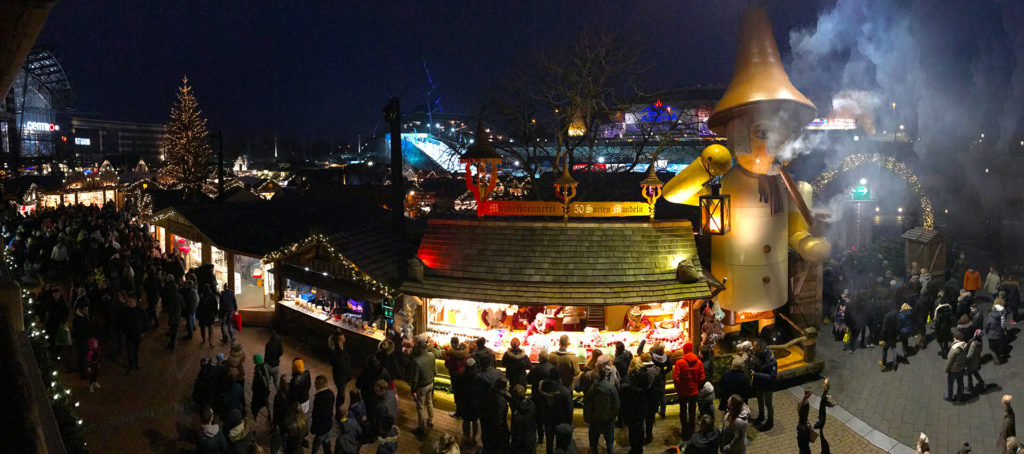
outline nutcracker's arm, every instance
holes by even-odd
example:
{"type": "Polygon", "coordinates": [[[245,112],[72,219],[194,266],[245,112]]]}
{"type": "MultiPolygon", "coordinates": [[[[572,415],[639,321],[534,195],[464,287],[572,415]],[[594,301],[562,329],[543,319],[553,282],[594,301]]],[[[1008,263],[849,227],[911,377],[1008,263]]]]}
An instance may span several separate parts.
{"type": "MultiPolygon", "coordinates": [[[[813,236],[809,231],[809,226],[803,214],[795,203],[791,203],[788,215],[789,246],[795,250],[806,260],[813,262],[821,262],[829,257],[831,250],[831,245],[826,239],[813,236]]],[[[797,183],[798,193],[792,195],[801,197],[807,206],[811,205],[813,190],[808,183],[801,181],[797,183]]]]}
{"type": "Polygon", "coordinates": [[[698,201],[694,196],[699,194],[705,183],[714,177],[722,175],[731,167],[732,158],[728,149],[717,143],[704,148],[700,156],[666,183],[662,192],[663,197],[669,202],[696,205],[698,201]]]}

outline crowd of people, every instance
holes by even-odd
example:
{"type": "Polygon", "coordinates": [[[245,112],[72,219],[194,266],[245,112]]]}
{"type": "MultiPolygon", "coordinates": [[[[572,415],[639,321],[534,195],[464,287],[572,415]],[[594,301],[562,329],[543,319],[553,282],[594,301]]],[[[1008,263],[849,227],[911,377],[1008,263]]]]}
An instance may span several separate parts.
{"type": "Polygon", "coordinates": [[[986,389],[986,385],[980,374],[985,339],[994,365],[1000,365],[1008,359],[1014,331],[1009,328],[1016,323],[1021,302],[1019,288],[1016,282],[1003,280],[994,268],[990,268],[984,281],[973,267],[967,264],[963,257],[941,277],[929,270],[912,265],[915,271],[905,278],[896,279],[884,260],[879,260],[875,268],[863,266],[863,259],[848,251],[837,265],[839,272],[831,286],[844,286],[832,310],[833,332],[837,340],[841,338],[850,354],[858,348],[881,347],[880,367],[884,371],[896,369],[901,363],[909,364],[908,357],[926,348],[932,338],[938,346],[937,354],[945,360],[948,386],[944,399],[957,402],[986,389]],[[980,303],[991,301],[991,310],[986,313],[980,303]],[[962,383],[965,376],[968,380],[967,393],[962,383]],[[894,354],[891,363],[888,356],[891,350],[894,354]]]}
{"type": "MultiPolygon", "coordinates": [[[[433,430],[436,360],[443,360],[449,375],[456,408],[451,415],[461,420],[462,437],[442,433],[435,451],[450,454],[466,448],[491,453],[534,453],[541,445],[547,454],[576,452],[574,408],[581,404],[590,452],[614,452],[615,430],[626,430],[630,454],[640,453],[652,440],[656,420],[666,416],[666,384],[672,380],[679,405],[679,450],[684,453],[745,453],[749,426],[766,432],[775,426],[773,396],[778,367],[771,349],[761,340],[739,343],[728,370],[715,372],[715,349],[684,344],[682,356],[671,357],[661,343],[631,351],[619,342],[612,351],[593,350],[582,365],[564,335],[556,351],[541,352],[535,364],[515,340],[499,360],[483,339],[465,343],[454,337],[444,346],[422,335],[409,339],[392,330],[373,353],[354,363],[345,348],[345,337],[339,329],[327,340],[332,376],[312,376],[301,358],[293,358],[281,372],[282,338],[273,331],[262,352],[252,355],[253,373],[246,378],[246,355],[236,337],[239,321],[233,292],[219,286],[210,266],[187,269],[181,255],[160,250],[147,228],[108,205],[104,207],[67,206],[3,218],[0,228],[6,245],[5,256],[24,287],[38,288],[38,322],[46,335],[51,355],[77,371],[93,391],[100,387],[104,371],[101,357],[122,356],[125,375],[141,367],[139,347],[144,332],[162,333],[168,350],[199,335],[201,344],[213,348],[217,332],[227,351],[202,360],[191,395],[200,424],[194,440],[198,453],[301,452],[355,453],[372,443],[380,453],[399,452],[397,379],[408,383],[416,410],[417,436],[433,430]],[[251,421],[264,412],[269,423],[269,432],[257,437],[251,421]]],[[[966,375],[970,392],[982,392],[986,386],[980,372],[984,339],[997,365],[1007,359],[1011,337],[1006,327],[1015,323],[1020,302],[1019,288],[991,270],[985,280],[969,266],[960,277],[954,268],[944,281],[925,270],[896,280],[883,261],[873,275],[848,254],[839,262],[830,286],[844,289],[832,309],[835,336],[850,350],[880,344],[883,369],[895,368],[929,341],[928,325],[947,364],[949,400],[965,399],[963,379],[966,375]],[[990,296],[994,302],[988,314],[979,309],[978,300],[990,296]]],[[[825,380],[817,422],[810,424],[809,392],[798,405],[797,442],[801,453],[809,453],[814,442],[828,453],[824,430],[826,408],[834,404],[825,380]]],[[[1016,444],[1009,396],[1003,402],[1007,412],[1000,442],[1004,447],[1016,444]]],[[[927,452],[928,438],[922,435],[918,451],[927,452]]]]}

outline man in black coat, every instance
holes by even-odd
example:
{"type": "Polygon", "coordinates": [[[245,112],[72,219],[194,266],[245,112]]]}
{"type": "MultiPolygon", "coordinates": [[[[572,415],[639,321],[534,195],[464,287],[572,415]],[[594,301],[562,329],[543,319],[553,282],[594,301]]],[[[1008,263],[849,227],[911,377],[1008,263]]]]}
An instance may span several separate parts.
{"type": "Polygon", "coordinates": [[[882,321],[882,338],[880,342],[882,345],[882,359],[879,364],[883,371],[889,369],[889,365],[887,359],[887,354],[890,349],[894,350],[894,354],[898,356],[895,349],[899,334],[899,330],[898,313],[896,309],[892,309],[885,314],[882,321]]]}
{"type": "Polygon", "coordinates": [[[235,336],[234,331],[235,330],[233,317],[237,309],[236,300],[234,294],[225,282],[225,284],[220,296],[220,306],[219,310],[221,322],[222,345],[228,343],[229,338],[233,341],[235,336]]]}
{"type": "Polygon", "coordinates": [[[323,447],[325,453],[330,454],[331,450],[331,442],[330,435],[333,424],[333,412],[335,400],[334,393],[328,388],[327,378],[322,375],[318,375],[315,380],[316,388],[317,392],[314,397],[311,422],[310,427],[310,433],[314,435],[311,454],[316,454],[320,447],[323,447]]]}
{"type": "Polygon", "coordinates": [[[512,409],[511,426],[511,454],[535,454],[538,441],[537,425],[538,419],[538,412],[533,400],[525,398],[526,388],[521,385],[514,385],[511,392],[512,398],[511,405],[512,409]]]}
{"type": "Polygon", "coordinates": [[[557,369],[553,369],[548,378],[541,383],[541,391],[545,408],[538,410],[543,414],[544,430],[546,441],[546,454],[554,454],[555,427],[566,423],[571,429],[573,422],[573,408],[572,395],[568,388],[561,383],[561,375],[557,369]]]}
{"type": "MultiPolygon", "coordinates": [[[[548,360],[548,356],[546,351],[542,351],[538,356],[538,364],[532,368],[527,376],[527,380],[532,391],[530,397],[536,409],[539,410],[544,408],[543,396],[541,392],[541,382],[551,377],[551,371],[556,369],[548,360]]],[[[536,417],[536,421],[537,439],[542,443],[544,439],[544,427],[542,413],[541,411],[535,411],[536,417]]]]}
{"type": "MultiPolygon", "coordinates": [[[[164,307],[168,314],[168,330],[169,342],[166,348],[170,350],[174,349],[177,338],[177,333],[182,315],[182,310],[184,303],[184,297],[176,290],[170,292],[166,292],[166,298],[162,298],[164,307]]],[[[176,289],[172,282],[167,284],[164,289],[176,289]]]]}
{"type": "Polygon", "coordinates": [[[265,343],[264,359],[269,371],[271,378],[271,382],[276,385],[278,382],[280,358],[283,354],[283,349],[280,337],[272,327],[271,330],[271,335],[266,344],[265,343]]]}
{"type": "Polygon", "coordinates": [[[127,364],[126,375],[133,369],[139,369],[138,359],[142,333],[145,331],[146,321],[147,316],[144,309],[138,307],[135,297],[128,297],[126,306],[121,309],[120,319],[123,332],[127,358],[127,364]]]}

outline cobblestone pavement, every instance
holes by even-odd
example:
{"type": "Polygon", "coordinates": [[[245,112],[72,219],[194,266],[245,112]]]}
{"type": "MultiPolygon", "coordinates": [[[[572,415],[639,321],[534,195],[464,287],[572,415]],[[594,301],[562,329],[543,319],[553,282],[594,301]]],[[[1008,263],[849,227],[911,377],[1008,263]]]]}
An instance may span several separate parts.
{"type": "MultiPolygon", "coordinates": [[[[198,339],[183,342],[173,351],[165,351],[163,333],[150,333],[144,338],[140,356],[141,370],[125,376],[122,361],[114,354],[112,345],[103,345],[106,356],[99,381],[103,387],[90,394],[86,383],[74,374],[61,373],[61,380],[72,388],[74,397],[81,402],[79,413],[84,420],[86,440],[93,453],[167,453],[190,452],[198,418],[188,402],[200,358],[227,352],[227,347],[216,342],[214,348],[200,346],[198,339]]],[[[460,434],[460,422],[447,415],[454,408],[449,394],[436,392],[435,429],[426,437],[418,440],[412,433],[416,423],[414,406],[407,387],[399,381],[400,417],[400,452],[431,453],[434,443],[443,431],[460,434]]],[[[750,453],[789,454],[797,452],[795,431],[797,398],[789,391],[780,391],[775,396],[776,427],[768,433],[751,432],[750,453]]],[[[884,452],[830,415],[825,431],[834,452],[857,454],[884,452]]],[[[678,408],[671,405],[666,419],[658,419],[654,442],[646,447],[644,452],[657,454],[678,440],[678,408]]],[[[316,357],[307,346],[285,336],[283,360],[301,355],[313,375],[330,375],[330,368],[323,358],[316,357]]],[[[251,384],[252,353],[262,352],[268,330],[247,327],[239,335],[246,356],[247,386],[251,384]]],[[[587,453],[586,431],[581,412],[577,408],[575,437],[581,453],[587,453]]],[[[257,439],[266,446],[267,413],[263,410],[252,424],[258,435],[257,439]]],[[[616,430],[617,453],[628,451],[626,430],[616,430]]],[[[364,446],[363,452],[374,452],[374,446],[364,446]]],[[[462,449],[466,453],[473,453],[474,449],[462,449]]],[[[848,406],[853,403],[839,402],[848,406]]]]}
{"type": "MultiPolygon", "coordinates": [[[[969,442],[975,452],[994,452],[1003,414],[1000,401],[1002,394],[1024,394],[1024,377],[1018,372],[1024,363],[1024,359],[1012,354],[1008,362],[1001,365],[993,365],[986,341],[980,374],[989,386],[987,391],[963,403],[946,402],[942,399],[946,389],[945,361],[938,355],[938,345],[933,341],[928,343],[925,349],[908,358],[909,364],[900,364],[896,371],[880,372],[881,348],[858,349],[853,355],[840,350],[842,345],[830,336],[831,326],[827,324],[820,330],[826,334],[819,339],[818,354],[826,362],[824,375],[831,378],[834,398],[840,405],[869,426],[908,446],[914,446],[921,431],[928,435],[934,452],[956,452],[964,442],[969,442]]],[[[806,389],[820,390],[821,380],[803,384],[806,389]]],[[[1010,325],[1010,332],[1016,332],[1021,325],[1010,325]]],[[[983,304],[981,310],[988,311],[990,304],[983,304]]],[[[929,337],[933,329],[929,325],[929,337]]]]}

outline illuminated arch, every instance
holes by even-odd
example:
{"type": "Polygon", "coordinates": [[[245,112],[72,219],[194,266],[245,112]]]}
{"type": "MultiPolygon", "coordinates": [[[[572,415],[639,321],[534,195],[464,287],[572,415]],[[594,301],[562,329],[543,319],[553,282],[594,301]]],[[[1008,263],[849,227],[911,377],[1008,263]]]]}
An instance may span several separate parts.
{"type": "Polygon", "coordinates": [[[811,183],[815,193],[820,193],[825,186],[841,173],[845,172],[866,164],[873,164],[890,171],[905,180],[920,198],[924,230],[932,230],[934,226],[934,216],[932,210],[931,203],[918,179],[906,165],[894,158],[875,153],[871,154],[864,153],[847,156],[839,165],[831,167],[821,174],[811,183]]]}

